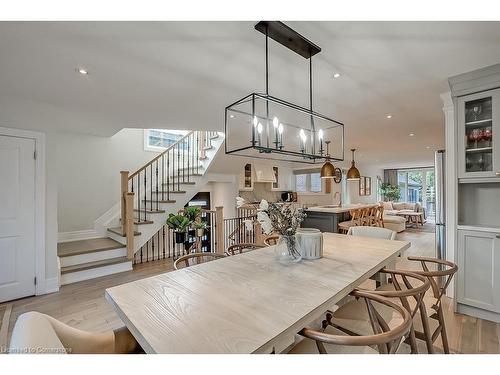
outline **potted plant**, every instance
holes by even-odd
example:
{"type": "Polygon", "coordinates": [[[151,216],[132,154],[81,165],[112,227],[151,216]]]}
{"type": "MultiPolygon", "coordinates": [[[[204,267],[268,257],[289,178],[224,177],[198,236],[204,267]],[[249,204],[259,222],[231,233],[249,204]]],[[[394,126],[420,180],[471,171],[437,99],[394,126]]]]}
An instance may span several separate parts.
{"type": "Polygon", "coordinates": [[[175,215],[171,213],[167,219],[166,223],[169,228],[174,230],[175,236],[175,241],[177,244],[185,242],[185,236],[187,228],[192,224],[188,217],[184,216],[185,215],[179,214],[175,215]]]}
{"type": "MultiPolygon", "coordinates": [[[[194,238],[196,234],[196,230],[193,226],[194,223],[200,221],[201,212],[201,208],[197,206],[188,206],[190,207],[185,207],[183,211],[183,215],[189,219],[191,223],[189,228],[188,229],[188,241],[193,241],[193,236],[194,238]]],[[[187,243],[186,246],[188,246],[187,243]]]]}
{"type": "Polygon", "coordinates": [[[400,198],[400,189],[398,186],[392,185],[389,183],[382,183],[380,187],[380,191],[386,201],[390,201],[390,202],[394,201],[398,201],[400,198]]]}
{"type": "Polygon", "coordinates": [[[207,222],[203,221],[193,222],[193,228],[196,229],[196,233],[197,237],[202,237],[204,234],[205,229],[208,227],[207,222]]]}

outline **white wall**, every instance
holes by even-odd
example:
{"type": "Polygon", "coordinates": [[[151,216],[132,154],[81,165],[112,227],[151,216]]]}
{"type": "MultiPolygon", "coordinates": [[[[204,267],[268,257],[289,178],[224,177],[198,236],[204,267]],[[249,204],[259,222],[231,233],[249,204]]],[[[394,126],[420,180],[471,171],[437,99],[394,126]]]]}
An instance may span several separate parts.
{"type": "Polygon", "coordinates": [[[350,203],[377,203],[377,176],[383,178],[383,169],[381,168],[366,165],[364,166],[360,164],[356,163],[356,165],[360,172],[361,176],[371,177],[371,194],[368,196],[359,196],[359,181],[347,181],[347,186],[349,193],[350,203]]]}
{"type": "Polygon", "coordinates": [[[67,132],[60,132],[56,134],[57,144],[58,206],[59,232],[66,232],[93,229],[95,220],[119,201],[120,183],[120,170],[127,170],[131,172],[136,170],[155,156],[154,152],[144,151],[143,129],[124,129],[111,137],[92,136],[67,132]]]}

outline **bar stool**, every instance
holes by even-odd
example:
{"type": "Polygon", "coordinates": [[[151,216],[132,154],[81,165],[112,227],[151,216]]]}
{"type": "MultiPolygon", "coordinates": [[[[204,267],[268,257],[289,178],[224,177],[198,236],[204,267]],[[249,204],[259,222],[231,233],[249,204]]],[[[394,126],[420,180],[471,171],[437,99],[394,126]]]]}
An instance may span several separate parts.
{"type": "Polygon", "coordinates": [[[272,246],[277,244],[279,240],[280,236],[275,235],[271,235],[264,240],[264,244],[267,246],[272,246]]]}
{"type": "Polygon", "coordinates": [[[411,317],[407,310],[383,297],[379,295],[372,294],[365,291],[355,290],[350,295],[362,301],[370,318],[371,332],[363,335],[351,334],[347,332],[339,330],[336,326],[331,323],[331,314],[327,313],[326,319],[322,323],[323,330],[317,330],[309,328],[302,329],[299,334],[305,338],[297,344],[290,350],[290,354],[343,354],[369,353],[374,354],[395,354],[399,348],[401,343],[409,333],[411,328],[411,317]],[[386,307],[391,313],[391,324],[390,326],[377,310],[381,306],[386,307]]]}
{"type": "Polygon", "coordinates": [[[351,218],[350,220],[345,221],[341,222],[338,224],[338,228],[340,233],[347,233],[350,227],[357,226],[361,225],[361,221],[363,213],[363,210],[359,209],[355,209],[349,211],[351,218]]]}

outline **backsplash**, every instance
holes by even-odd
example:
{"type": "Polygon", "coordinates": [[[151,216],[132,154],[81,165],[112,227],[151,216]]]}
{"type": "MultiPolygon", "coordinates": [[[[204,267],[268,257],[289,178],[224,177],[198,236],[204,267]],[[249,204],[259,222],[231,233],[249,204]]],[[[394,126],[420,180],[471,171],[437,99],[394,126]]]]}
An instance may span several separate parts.
{"type": "Polygon", "coordinates": [[[278,191],[271,191],[271,183],[255,182],[253,191],[240,191],[239,193],[240,197],[244,198],[248,202],[255,202],[259,201],[263,199],[267,200],[269,202],[276,202],[281,200],[281,196],[282,192],[278,191]]]}

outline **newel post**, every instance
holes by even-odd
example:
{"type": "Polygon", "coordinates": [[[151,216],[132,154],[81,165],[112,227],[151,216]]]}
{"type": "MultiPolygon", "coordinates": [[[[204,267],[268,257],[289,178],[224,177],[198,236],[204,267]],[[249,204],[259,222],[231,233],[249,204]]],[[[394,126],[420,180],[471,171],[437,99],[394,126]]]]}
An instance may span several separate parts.
{"type": "Polygon", "coordinates": [[[134,255],[134,222],[133,211],[134,193],[127,192],[124,199],[126,208],[125,213],[125,220],[123,220],[125,224],[125,229],[124,234],[126,234],[127,252],[127,259],[133,259],[134,255]]]}
{"type": "Polygon", "coordinates": [[[255,238],[255,243],[258,245],[264,245],[264,238],[265,238],[263,233],[261,224],[257,221],[256,220],[254,224],[255,238]]]}
{"type": "Polygon", "coordinates": [[[121,208],[121,217],[122,233],[126,234],[126,203],[125,201],[126,197],[126,193],[128,193],[128,183],[129,171],[122,171],[120,172],[121,178],[121,192],[120,196],[121,208]]]}
{"type": "Polygon", "coordinates": [[[224,227],[223,206],[218,206],[220,207],[216,207],[216,237],[217,245],[216,252],[222,254],[225,252],[225,248],[224,243],[225,245],[224,234],[224,227]]]}
{"type": "Polygon", "coordinates": [[[199,147],[200,147],[199,154],[200,156],[198,157],[202,160],[206,159],[206,152],[205,148],[206,140],[206,131],[201,131],[199,132],[200,136],[200,140],[199,147]]]}

